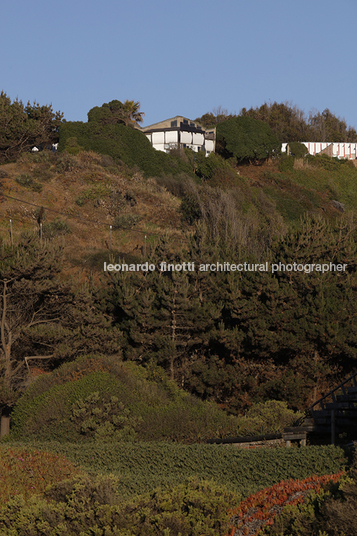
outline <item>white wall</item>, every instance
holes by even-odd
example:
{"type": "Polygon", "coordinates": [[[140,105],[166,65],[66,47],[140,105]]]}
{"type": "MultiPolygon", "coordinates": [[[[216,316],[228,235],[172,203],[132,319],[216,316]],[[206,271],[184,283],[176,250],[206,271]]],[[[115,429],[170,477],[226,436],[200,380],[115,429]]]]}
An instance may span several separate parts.
{"type": "Polygon", "coordinates": [[[158,143],[157,144],[153,144],[153,148],[160,151],[166,152],[165,145],[166,144],[162,144],[158,143]]]}
{"type": "Polygon", "coordinates": [[[192,144],[192,133],[190,132],[186,132],[184,131],[180,133],[180,139],[181,143],[190,144],[192,144]]]}
{"type": "Polygon", "coordinates": [[[214,141],[212,140],[206,140],[205,142],[205,146],[206,152],[213,152],[214,150],[214,141]]]}
{"type": "Polygon", "coordinates": [[[201,133],[193,133],[193,144],[202,146],[204,143],[204,135],[201,133]]]}
{"type": "MultiPolygon", "coordinates": [[[[341,143],[319,142],[301,142],[308,148],[309,154],[314,155],[318,154],[332,144],[332,156],[343,159],[344,158],[352,159],[356,159],[357,153],[357,143],[341,143]]],[[[286,152],[287,143],[283,143],[281,149],[282,152],[286,152]]]]}
{"type": "Polygon", "coordinates": [[[176,131],[169,131],[165,132],[165,142],[168,143],[177,143],[178,141],[178,132],[176,131]]]}
{"type": "Polygon", "coordinates": [[[153,132],[152,135],[152,144],[155,145],[159,144],[163,144],[165,143],[165,139],[164,132],[153,132]]]}

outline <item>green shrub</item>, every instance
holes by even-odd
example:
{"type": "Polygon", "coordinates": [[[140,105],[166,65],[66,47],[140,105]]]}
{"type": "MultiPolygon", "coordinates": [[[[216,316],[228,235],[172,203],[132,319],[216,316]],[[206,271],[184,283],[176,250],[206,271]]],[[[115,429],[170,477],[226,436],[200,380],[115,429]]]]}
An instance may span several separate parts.
{"type": "Polygon", "coordinates": [[[118,398],[114,396],[101,396],[99,392],[95,392],[84,399],[77,400],[72,406],[70,419],[75,424],[79,434],[102,441],[110,441],[133,440],[136,434],[135,430],[142,419],[137,419],[132,416],[130,412],[118,398]]]}
{"type": "Polygon", "coordinates": [[[309,152],[307,147],[302,143],[298,142],[289,142],[289,147],[292,154],[295,158],[302,158],[306,156],[309,152]]]}
{"type": "Polygon", "coordinates": [[[127,366],[123,370],[103,360],[102,372],[98,363],[96,372],[92,361],[87,370],[78,370],[75,365],[65,367],[62,379],[58,373],[52,379],[50,374],[35,381],[28,391],[19,401],[13,412],[13,421],[12,436],[17,438],[36,437],[45,440],[55,439],[64,441],[92,439],[98,440],[106,435],[125,440],[136,438],[142,440],[198,441],[216,436],[235,435],[239,421],[236,417],[227,415],[213,403],[203,402],[180,390],[171,381],[156,383],[146,379],[147,373],[140,372],[139,367],[127,366]],[[86,420],[92,419],[90,427],[80,427],[81,419],[76,418],[76,414],[81,407],[86,420]]]}
{"type": "Polygon", "coordinates": [[[72,232],[70,227],[68,223],[60,218],[58,216],[54,221],[48,223],[43,226],[43,234],[44,238],[51,239],[68,234],[72,232]]]}
{"type": "Polygon", "coordinates": [[[294,161],[295,161],[294,157],[290,156],[283,155],[280,157],[279,166],[279,170],[282,172],[292,172],[292,171],[294,167],[294,161]]]}
{"type": "Polygon", "coordinates": [[[197,176],[204,180],[209,181],[211,185],[221,185],[228,184],[236,179],[237,175],[227,159],[226,160],[216,153],[211,153],[207,158],[203,152],[200,152],[194,155],[194,169],[197,176]]]}
{"type": "Polygon", "coordinates": [[[175,486],[165,490],[155,490],[144,496],[127,502],[119,501],[115,491],[115,480],[111,477],[101,477],[94,479],[82,477],[59,484],[46,491],[45,498],[33,498],[26,504],[22,497],[10,501],[7,506],[0,511],[0,531],[5,536],[27,535],[36,536],[46,534],[90,536],[94,534],[98,536],[145,536],[179,534],[183,536],[211,536],[222,535],[229,529],[229,519],[228,510],[231,505],[239,500],[239,495],[209,482],[201,482],[196,478],[183,485],[175,486]]]}
{"type": "Polygon", "coordinates": [[[80,428],[77,421],[72,419],[74,406],[78,401],[85,400],[95,392],[100,391],[103,397],[114,396],[118,389],[118,382],[106,372],[93,372],[76,381],[72,381],[59,385],[54,385],[47,390],[32,398],[28,396],[20,400],[12,415],[13,427],[12,434],[16,437],[36,437],[42,440],[49,440],[53,439],[62,441],[75,440],[81,437],[80,428]]]}
{"type": "Polygon", "coordinates": [[[61,125],[59,133],[59,151],[65,151],[69,139],[76,138],[78,144],[87,151],[93,151],[111,157],[117,165],[120,161],[130,168],[136,166],[143,171],[146,176],[151,176],[156,177],[161,175],[170,173],[174,175],[185,172],[192,176],[192,173],[189,164],[184,162],[179,158],[168,155],[160,151],[156,151],[151,145],[145,134],[136,129],[120,124],[113,124],[103,125],[94,121],[86,123],[78,122],[66,122],[61,125]]]}
{"type": "Polygon", "coordinates": [[[185,193],[182,198],[180,209],[181,217],[183,221],[191,225],[203,217],[202,209],[203,203],[200,196],[200,192],[196,185],[192,181],[186,185],[186,189],[185,193]]]}
{"type": "Polygon", "coordinates": [[[284,427],[293,425],[303,414],[294,412],[293,410],[289,409],[286,403],[282,401],[271,400],[266,402],[255,404],[247,411],[246,416],[248,418],[257,418],[261,428],[256,430],[257,434],[270,432],[271,433],[283,432],[284,427]]]}
{"type": "Polygon", "coordinates": [[[71,137],[66,140],[66,142],[65,151],[70,154],[72,155],[76,155],[83,150],[83,147],[79,146],[78,143],[77,138],[75,137],[71,137]]]}
{"type": "Polygon", "coordinates": [[[116,230],[121,230],[130,229],[134,227],[141,219],[142,218],[140,215],[130,214],[123,214],[116,217],[113,223],[113,229],[116,230]]]}
{"type": "Polygon", "coordinates": [[[42,192],[42,185],[36,181],[34,179],[31,175],[27,174],[23,174],[15,178],[17,183],[26,188],[28,188],[38,193],[42,192]]]}
{"type": "Polygon", "coordinates": [[[38,378],[31,384],[27,391],[19,400],[13,412],[12,421],[12,435],[17,438],[34,437],[48,440],[52,439],[66,441],[93,439],[98,440],[104,436],[149,441],[157,441],[166,440],[190,443],[216,438],[233,437],[281,431],[284,426],[296,420],[300,415],[289,410],[283,402],[269,402],[255,406],[243,417],[228,415],[213,402],[203,401],[178,388],[176,384],[168,379],[162,369],[152,366],[146,369],[129,362],[123,363],[116,358],[106,358],[99,356],[87,356],[62,366],[52,373],[38,378]],[[97,415],[98,419],[92,422],[92,426],[85,430],[80,425],[81,419],[75,418],[75,413],[81,408],[85,420],[92,419],[97,415]],[[124,428],[120,425],[124,420],[124,428]]]}
{"type": "Polygon", "coordinates": [[[119,477],[118,490],[122,498],[149,492],[156,487],[184,484],[189,478],[196,477],[214,482],[246,497],[262,489],[290,478],[296,480],[306,478],[314,474],[319,476],[336,473],[346,465],[343,449],[331,446],[322,447],[314,446],[303,448],[275,448],[243,449],[231,445],[183,444],[163,442],[89,442],[61,443],[57,442],[39,443],[25,441],[29,446],[64,455],[66,459],[90,472],[115,475],[119,477]]]}

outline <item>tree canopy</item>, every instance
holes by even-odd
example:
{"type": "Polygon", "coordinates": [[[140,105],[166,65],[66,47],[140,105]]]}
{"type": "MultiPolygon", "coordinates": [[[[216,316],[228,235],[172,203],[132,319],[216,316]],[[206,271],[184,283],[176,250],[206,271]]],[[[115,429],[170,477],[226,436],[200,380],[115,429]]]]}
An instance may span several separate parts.
{"type": "Polygon", "coordinates": [[[32,239],[25,239],[18,247],[2,246],[0,253],[0,407],[9,408],[14,404],[26,382],[32,363],[38,363],[57,365],[64,361],[73,359],[79,355],[93,351],[104,351],[108,353],[116,353],[120,347],[120,337],[118,332],[111,337],[110,322],[101,314],[97,314],[93,306],[93,299],[87,287],[76,288],[71,284],[61,281],[58,276],[61,269],[62,251],[56,246],[43,246],[32,239]]]}
{"type": "Polygon", "coordinates": [[[234,117],[217,125],[217,151],[226,157],[232,157],[236,158],[238,162],[255,162],[265,160],[273,155],[279,154],[281,145],[278,139],[273,133],[270,128],[266,123],[247,117],[234,117]]]}
{"type": "Polygon", "coordinates": [[[60,111],[53,112],[52,105],[40,105],[34,101],[33,105],[29,102],[25,105],[22,101],[17,99],[12,102],[5,92],[2,91],[0,95],[0,163],[4,163],[8,161],[15,160],[22,152],[30,150],[33,146],[40,146],[45,147],[58,142],[58,127],[62,123],[63,115],[60,111]]]}
{"type": "Polygon", "coordinates": [[[258,107],[246,109],[242,108],[239,114],[233,114],[220,107],[212,112],[204,114],[201,118],[197,118],[197,121],[202,123],[203,126],[208,127],[216,126],[221,123],[229,119],[239,117],[248,117],[262,121],[268,125],[281,143],[298,141],[345,142],[357,142],[357,133],[355,128],[348,126],[345,120],[335,115],[327,108],[321,112],[312,110],[307,114],[297,106],[287,102],[283,103],[272,102],[274,103],[265,103],[258,107]]]}
{"type": "Polygon", "coordinates": [[[112,100],[111,102],[105,103],[100,107],[93,107],[88,113],[88,122],[96,122],[105,125],[122,124],[133,127],[143,122],[143,117],[144,113],[139,111],[140,109],[140,102],[126,100],[123,104],[120,100],[112,100]]]}

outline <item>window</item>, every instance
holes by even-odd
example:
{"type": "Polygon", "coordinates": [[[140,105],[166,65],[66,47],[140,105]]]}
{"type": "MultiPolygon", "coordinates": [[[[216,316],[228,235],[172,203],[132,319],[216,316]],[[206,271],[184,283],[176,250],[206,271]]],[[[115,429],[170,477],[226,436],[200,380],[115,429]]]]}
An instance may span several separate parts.
{"type": "Polygon", "coordinates": [[[188,120],[187,119],[183,119],[183,124],[188,125],[188,120]]]}
{"type": "Polygon", "coordinates": [[[177,120],[173,120],[175,121],[171,121],[171,127],[177,127],[177,120]]]}

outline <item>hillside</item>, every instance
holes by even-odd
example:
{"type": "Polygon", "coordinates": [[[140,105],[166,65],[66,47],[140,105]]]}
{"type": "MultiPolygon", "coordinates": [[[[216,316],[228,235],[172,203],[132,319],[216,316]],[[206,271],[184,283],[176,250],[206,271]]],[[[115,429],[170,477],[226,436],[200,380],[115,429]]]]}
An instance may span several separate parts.
{"type": "Polygon", "coordinates": [[[179,209],[180,201],[151,179],[144,179],[142,175],[134,170],[129,171],[115,166],[110,158],[89,152],[83,152],[77,156],[53,154],[47,151],[32,155],[26,154],[15,163],[2,165],[0,169],[1,190],[4,195],[1,200],[0,211],[0,228],[2,238],[9,242],[10,236],[10,218],[12,222],[14,242],[26,232],[39,234],[39,219],[41,207],[44,207],[43,222],[43,239],[52,239],[60,236],[64,242],[67,260],[73,265],[94,268],[96,264],[96,258],[110,249],[121,252],[120,254],[140,256],[140,248],[145,242],[145,234],[149,245],[156,237],[166,233],[176,239],[181,237],[179,209]],[[113,228],[110,233],[110,224],[113,228]]]}
{"type": "MultiPolygon", "coordinates": [[[[176,247],[186,241],[185,234],[194,228],[189,224],[196,222],[189,217],[183,218],[180,208],[187,191],[182,185],[193,181],[186,175],[174,179],[167,175],[161,177],[159,182],[154,178],[145,178],[138,170],[116,165],[110,157],[90,152],[82,152],[75,156],[66,153],[55,154],[46,151],[36,154],[25,154],[15,163],[1,165],[0,176],[2,196],[0,206],[0,229],[2,240],[10,241],[10,218],[12,222],[13,238],[15,242],[24,232],[39,233],[38,216],[43,220],[43,239],[61,237],[65,245],[66,257],[72,266],[93,269],[101,269],[103,260],[108,260],[108,250],[112,250],[116,255],[140,259],[153,243],[165,235],[176,247]],[[44,206],[44,215],[40,212],[44,206]]],[[[264,212],[274,212],[273,218],[282,218],[281,230],[284,234],[287,225],[297,225],[304,214],[320,215],[333,220],[346,211],[354,211],[357,205],[357,169],[352,162],[336,162],[329,158],[312,157],[302,160],[287,159],[277,162],[268,162],[260,166],[240,166],[235,168],[235,175],[226,169],[220,180],[196,179],[202,183],[192,187],[200,198],[199,202],[202,218],[205,191],[219,192],[217,187],[234,194],[242,203],[236,203],[237,218],[249,213],[261,228],[267,222],[258,220],[264,212]]]]}

